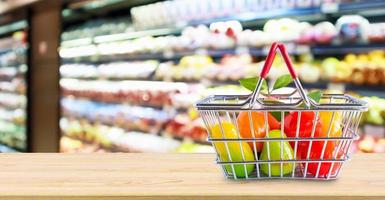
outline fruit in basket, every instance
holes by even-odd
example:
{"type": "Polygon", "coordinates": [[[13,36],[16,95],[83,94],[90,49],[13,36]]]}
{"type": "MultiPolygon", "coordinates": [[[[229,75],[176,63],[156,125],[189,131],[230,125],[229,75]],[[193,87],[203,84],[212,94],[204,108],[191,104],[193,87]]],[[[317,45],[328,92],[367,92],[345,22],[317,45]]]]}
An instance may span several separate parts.
{"type": "MultiPolygon", "coordinates": [[[[320,159],[329,160],[333,159],[333,154],[335,147],[337,147],[334,142],[328,142],[325,148],[324,154],[322,157],[322,150],[324,143],[325,142],[313,142],[312,147],[309,158],[311,160],[316,160],[320,159]]],[[[328,176],[329,172],[333,175],[341,165],[341,163],[336,161],[331,170],[332,164],[332,162],[325,162],[321,163],[309,163],[308,165],[307,172],[315,176],[317,176],[317,171],[319,167],[318,178],[323,178],[328,176]]],[[[343,155],[343,150],[342,152],[341,148],[336,158],[341,159],[343,155]]]]}
{"type": "MultiPolygon", "coordinates": [[[[251,112],[251,120],[249,116],[249,112],[240,112],[238,116],[237,121],[240,133],[242,138],[261,138],[265,137],[266,133],[265,121],[264,114],[261,112],[251,112]],[[253,124],[250,124],[250,120],[252,123],[253,124]]],[[[255,144],[256,146],[257,152],[261,152],[263,147],[263,142],[258,142],[255,144]]],[[[254,146],[253,142],[248,143],[253,150],[254,146]]]]}
{"type": "MultiPolygon", "coordinates": [[[[293,160],[294,158],[294,154],[293,150],[288,141],[274,141],[272,142],[265,142],[263,146],[263,149],[261,154],[260,159],[265,161],[270,160],[293,160]],[[282,158],[281,155],[281,150],[282,152],[282,158]]],[[[281,164],[279,163],[271,163],[270,166],[270,172],[272,176],[280,176],[281,172],[281,164]]],[[[286,138],[286,135],[279,130],[273,130],[268,133],[268,137],[271,138],[283,138],[281,137],[286,138]]],[[[292,172],[293,168],[293,163],[283,163],[282,166],[282,175],[288,174],[288,173],[292,172]]],[[[261,170],[264,174],[269,174],[269,164],[260,164],[261,170]]]]}
{"type": "Polygon", "coordinates": [[[333,117],[333,112],[329,111],[322,111],[319,113],[320,121],[323,126],[321,135],[319,136],[323,137],[327,137],[329,129],[330,129],[329,137],[341,137],[342,135],[342,125],[341,127],[342,119],[342,113],[337,111],[334,112],[334,117],[333,117]],[[332,120],[332,116],[334,121],[330,121],[332,120]]]}
{"type": "MultiPolygon", "coordinates": [[[[318,121],[317,119],[316,124],[314,124],[315,113],[310,111],[308,112],[302,112],[300,118],[300,124],[299,128],[298,137],[305,138],[311,137],[312,135],[313,125],[315,125],[314,134],[314,137],[318,137],[323,134],[322,133],[322,125],[319,119],[318,121]]],[[[296,137],[297,127],[298,120],[299,116],[298,112],[293,112],[289,114],[284,118],[284,130],[287,136],[290,137],[296,137]]],[[[297,155],[295,155],[299,158],[306,158],[309,146],[309,141],[301,141],[297,142],[297,155]]],[[[293,141],[294,142],[290,142],[291,146],[295,148],[296,143],[293,141]]]]}
{"type": "MultiPolygon", "coordinates": [[[[240,142],[212,142],[222,162],[228,162],[233,161],[231,162],[253,161],[255,160],[253,152],[249,145],[245,142],[240,142]]],[[[219,124],[217,124],[210,128],[210,135],[212,139],[235,139],[239,138],[238,136],[236,127],[232,123],[224,121],[219,124]]],[[[234,170],[235,174],[238,178],[245,177],[251,174],[255,167],[254,163],[245,165],[241,164],[234,164],[234,170]]],[[[231,165],[225,165],[226,171],[231,174],[233,171],[231,165]]]]}

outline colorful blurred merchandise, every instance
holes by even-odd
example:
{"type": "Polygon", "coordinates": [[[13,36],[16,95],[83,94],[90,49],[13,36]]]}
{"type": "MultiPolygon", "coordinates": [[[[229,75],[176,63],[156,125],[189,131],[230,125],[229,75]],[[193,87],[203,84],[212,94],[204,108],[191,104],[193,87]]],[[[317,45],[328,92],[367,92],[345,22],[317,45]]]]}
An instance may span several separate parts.
{"type": "Polygon", "coordinates": [[[200,55],[186,56],[181,58],[178,65],[174,65],[172,62],[162,63],[156,71],[155,78],[166,81],[199,81],[203,80],[214,81],[236,81],[244,77],[249,76],[253,76],[257,75],[258,67],[256,63],[252,63],[252,59],[250,55],[244,54],[246,55],[228,55],[223,57],[219,63],[214,63],[211,57],[207,56],[200,55]]]}
{"type": "Polygon", "coordinates": [[[185,114],[180,114],[176,116],[166,125],[164,132],[166,132],[164,133],[174,137],[179,138],[189,139],[199,143],[206,143],[207,135],[206,129],[205,129],[203,121],[199,118],[197,119],[193,119],[189,116],[185,114]]]}
{"type": "Polygon", "coordinates": [[[324,76],[336,82],[348,82],[359,85],[385,85],[385,52],[382,50],[376,50],[378,51],[373,51],[367,54],[362,54],[358,55],[350,54],[346,55],[344,60],[340,61],[335,58],[329,58],[324,60],[322,64],[324,76]]]}
{"type": "Polygon", "coordinates": [[[380,125],[385,125],[385,99],[377,97],[364,97],[361,99],[367,102],[368,102],[368,108],[369,108],[367,112],[363,114],[361,123],[362,122],[363,124],[367,123],[369,124],[380,125]]]}
{"type": "Polygon", "coordinates": [[[105,124],[122,128],[128,130],[139,130],[145,132],[154,133],[158,133],[166,123],[173,118],[174,113],[147,107],[132,106],[121,104],[114,104],[95,102],[85,100],[65,98],[61,100],[61,104],[63,115],[64,116],[80,119],[84,118],[90,121],[95,122],[99,122],[105,124]]]}
{"type": "MultiPolygon", "coordinates": [[[[239,13],[258,12],[264,12],[268,10],[276,10],[300,8],[307,8],[320,6],[323,1],[317,0],[300,0],[278,1],[267,1],[251,0],[247,1],[231,0],[218,0],[214,1],[206,0],[187,0],[183,1],[170,1],[160,2],[132,8],[130,13],[133,19],[133,26],[139,29],[153,28],[181,23],[186,23],[201,20],[235,16],[239,13]]],[[[338,2],[330,0],[326,2],[338,2]]]]}
{"type": "Polygon", "coordinates": [[[237,21],[217,22],[213,23],[209,26],[203,25],[199,25],[195,27],[190,26],[183,29],[180,36],[171,35],[154,37],[150,36],[141,37],[130,40],[120,40],[80,46],[63,46],[60,50],[60,56],[63,58],[73,58],[87,56],[92,56],[97,60],[100,56],[127,55],[134,55],[150,53],[154,54],[161,53],[160,56],[173,55],[173,52],[184,52],[193,50],[228,49],[239,47],[259,48],[268,46],[274,41],[286,42],[303,45],[315,45],[313,44],[331,45],[349,43],[359,44],[373,42],[382,42],[385,38],[384,23],[375,23],[371,24],[364,18],[360,16],[342,16],[335,25],[326,21],[320,22],[314,25],[307,22],[300,22],[291,18],[274,19],[268,20],[265,24],[262,30],[255,30],[243,29],[242,25],[237,21]]]}
{"type": "Polygon", "coordinates": [[[171,101],[171,94],[179,93],[187,90],[187,85],[183,83],[156,82],[150,81],[105,81],[99,80],[89,81],[73,79],[62,79],[60,83],[62,90],[64,96],[74,96],[103,102],[122,103],[129,103],[135,105],[142,105],[159,106],[170,105],[171,101]]]}
{"type": "Polygon", "coordinates": [[[358,143],[358,147],[359,151],[366,153],[385,153],[385,138],[374,138],[373,136],[367,135],[366,134],[358,143]]]}
{"type": "Polygon", "coordinates": [[[103,148],[110,149],[110,151],[127,152],[170,152],[175,151],[180,144],[180,142],[172,139],[150,134],[137,132],[126,132],[120,128],[102,125],[97,123],[91,123],[86,120],[76,121],[78,120],[71,120],[63,118],[60,123],[61,128],[65,136],[83,141],[89,143],[96,144],[103,148]]]}
{"type": "Polygon", "coordinates": [[[0,106],[7,108],[14,109],[21,108],[25,108],[26,104],[26,96],[22,95],[15,94],[9,93],[0,93],[0,106]]]}
{"type": "Polygon", "coordinates": [[[0,108],[0,120],[2,120],[6,121],[11,122],[17,125],[21,125],[25,124],[26,116],[25,110],[21,108],[13,110],[6,109],[2,108],[0,108]]]}
{"type": "Polygon", "coordinates": [[[1,81],[0,79],[0,92],[7,92],[12,93],[25,94],[26,92],[26,87],[25,80],[18,78],[14,78],[13,80],[9,81],[1,81]]]}
{"type": "Polygon", "coordinates": [[[112,21],[105,20],[101,19],[94,20],[85,22],[79,26],[75,27],[70,27],[67,31],[63,32],[61,36],[62,40],[70,40],[82,38],[92,37],[105,35],[122,33],[127,32],[132,32],[133,30],[129,19],[125,17],[121,17],[123,18],[116,18],[112,21]]]}
{"type": "MultiPolygon", "coordinates": [[[[358,6],[365,5],[366,1],[336,0],[286,0],[282,1],[230,0],[170,0],[131,8],[131,19],[120,14],[98,18],[75,24],[69,23],[62,34],[59,54],[63,63],[60,67],[62,97],[61,102],[62,116],[72,123],[87,124],[94,127],[113,127],[124,132],[138,131],[148,133],[155,137],[165,138],[184,142],[176,151],[183,152],[193,149],[205,149],[207,133],[193,108],[195,103],[204,96],[215,94],[250,94],[250,91],[240,87],[238,81],[243,78],[258,76],[264,63],[264,58],[271,43],[277,41],[286,43],[298,75],[306,89],[337,89],[340,94],[353,91],[361,95],[372,96],[385,84],[384,68],[385,64],[384,51],[380,49],[385,41],[384,23],[379,23],[378,17],[368,13],[362,16],[354,15],[362,11],[347,11],[344,7],[351,3],[358,6]],[[327,11],[327,6],[334,7],[338,10],[327,11]],[[302,11],[305,11],[304,18],[297,18],[302,11]],[[368,92],[361,85],[369,86],[368,92]]],[[[368,124],[383,126],[384,120],[382,110],[382,100],[364,96],[370,100],[369,112],[362,117],[362,128],[368,124]]],[[[284,61],[278,53],[268,76],[268,82],[273,82],[280,76],[287,73],[284,61]]],[[[113,151],[119,144],[107,136],[99,137],[108,139],[110,144],[79,138],[80,140],[96,143],[96,146],[87,144],[88,151],[98,151],[103,148],[107,151],[113,151]]],[[[70,138],[63,143],[70,144],[70,138]]],[[[75,140],[74,146],[79,145],[75,140]]]]}
{"type": "Polygon", "coordinates": [[[65,153],[105,153],[112,152],[107,149],[103,148],[98,145],[95,144],[85,143],[79,140],[68,138],[70,137],[62,136],[60,140],[60,152],[65,153]]]}
{"type": "Polygon", "coordinates": [[[214,148],[210,145],[203,145],[187,141],[185,141],[180,145],[176,151],[178,153],[215,153],[214,148]]]}
{"type": "Polygon", "coordinates": [[[114,62],[103,64],[98,65],[84,64],[67,64],[60,66],[60,73],[62,77],[71,78],[80,78],[103,79],[145,79],[149,77],[154,72],[158,65],[158,61],[152,60],[147,61],[127,62],[114,62]]]}
{"type": "Polygon", "coordinates": [[[26,73],[28,68],[27,63],[27,53],[28,48],[26,31],[17,31],[3,36],[0,40],[0,145],[5,145],[13,151],[27,151],[27,146],[27,84],[26,73]]]}
{"type": "Polygon", "coordinates": [[[26,139],[25,128],[26,127],[17,125],[11,122],[0,120],[0,143],[8,146],[12,148],[23,150],[26,149],[26,139]]]}

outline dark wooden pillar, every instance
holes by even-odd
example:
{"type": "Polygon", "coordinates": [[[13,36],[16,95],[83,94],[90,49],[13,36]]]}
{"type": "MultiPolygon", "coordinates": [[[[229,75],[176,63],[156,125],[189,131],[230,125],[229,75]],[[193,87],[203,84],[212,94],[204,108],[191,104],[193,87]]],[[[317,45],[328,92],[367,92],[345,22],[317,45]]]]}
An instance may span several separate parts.
{"type": "Polygon", "coordinates": [[[29,95],[30,114],[29,119],[30,139],[30,150],[33,152],[57,152],[59,148],[60,131],[59,130],[59,100],[60,96],[59,87],[59,59],[58,50],[61,31],[61,1],[44,0],[37,3],[31,7],[30,18],[30,54],[29,95]]]}

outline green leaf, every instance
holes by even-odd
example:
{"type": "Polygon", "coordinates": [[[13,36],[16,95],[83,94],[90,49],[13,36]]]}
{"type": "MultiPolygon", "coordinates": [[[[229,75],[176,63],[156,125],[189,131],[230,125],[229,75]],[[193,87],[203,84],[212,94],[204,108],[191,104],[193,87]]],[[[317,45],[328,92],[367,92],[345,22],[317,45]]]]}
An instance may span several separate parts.
{"type": "MultiPolygon", "coordinates": [[[[253,77],[249,78],[244,78],[240,80],[239,81],[241,85],[242,86],[251,91],[254,91],[256,87],[257,82],[259,81],[260,77],[253,77]]],[[[266,80],[263,80],[261,88],[262,91],[267,91],[268,88],[266,80]]]]}
{"type": "Polygon", "coordinates": [[[308,98],[309,97],[315,101],[317,103],[319,103],[322,96],[322,92],[318,90],[311,92],[308,94],[308,98]]]}
{"type": "Polygon", "coordinates": [[[273,88],[273,90],[288,86],[289,84],[293,82],[293,80],[291,76],[292,75],[282,75],[284,76],[280,76],[275,82],[273,88]]]}
{"type": "MultiPolygon", "coordinates": [[[[270,113],[273,117],[279,121],[283,120],[281,119],[282,115],[281,117],[281,112],[279,111],[273,111],[275,112],[270,112],[270,113]]],[[[290,113],[288,112],[284,112],[284,116],[285,116],[290,113]]]]}

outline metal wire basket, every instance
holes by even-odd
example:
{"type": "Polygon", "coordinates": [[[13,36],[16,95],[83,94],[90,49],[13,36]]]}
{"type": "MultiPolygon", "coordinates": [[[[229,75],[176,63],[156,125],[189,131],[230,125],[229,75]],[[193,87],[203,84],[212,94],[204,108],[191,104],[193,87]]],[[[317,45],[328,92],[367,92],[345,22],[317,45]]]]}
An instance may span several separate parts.
{"type": "Polygon", "coordinates": [[[210,96],[200,101],[196,105],[209,133],[208,139],[216,150],[217,156],[217,162],[222,168],[225,177],[231,179],[268,179],[275,178],[329,180],[337,178],[345,161],[349,159],[351,143],[359,138],[357,130],[362,113],[367,110],[366,103],[349,95],[337,94],[322,95],[320,103],[316,102],[307,96],[295,72],[290,59],[283,44],[274,43],[271,47],[255,90],[251,95],[218,95],[210,96]],[[269,71],[278,49],[280,51],[296,86],[296,90],[290,94],[268,95],[260,93],[262,83],[269,71]],[[275,118],[282,119],[273,124],[275,118]]]}

